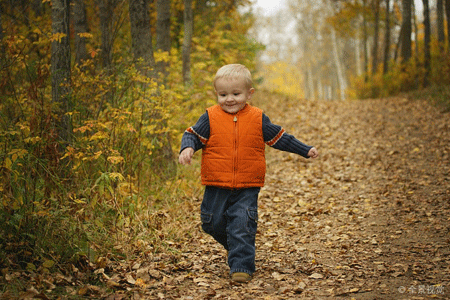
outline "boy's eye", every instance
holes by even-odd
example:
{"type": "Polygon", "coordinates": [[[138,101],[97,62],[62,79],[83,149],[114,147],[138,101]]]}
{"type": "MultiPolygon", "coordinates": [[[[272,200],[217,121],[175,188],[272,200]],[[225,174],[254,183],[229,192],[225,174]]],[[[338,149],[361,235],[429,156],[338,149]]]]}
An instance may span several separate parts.
{"type": "Polygon", "coordinates": [[[234,96],[237,96],[241,93],[234,93],[234,96]]]}

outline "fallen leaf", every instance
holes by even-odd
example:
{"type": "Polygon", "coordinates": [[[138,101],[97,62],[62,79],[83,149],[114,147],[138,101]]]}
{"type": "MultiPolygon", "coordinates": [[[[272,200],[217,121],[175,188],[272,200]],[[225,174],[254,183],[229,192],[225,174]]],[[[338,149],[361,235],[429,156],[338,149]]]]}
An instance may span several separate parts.
{"type": "Polygon", "coordinates": [[[310,275],[309,278],[316,279],[322,279],[324,276],[321,274],[318,273],[314,273],[310,275]]]}

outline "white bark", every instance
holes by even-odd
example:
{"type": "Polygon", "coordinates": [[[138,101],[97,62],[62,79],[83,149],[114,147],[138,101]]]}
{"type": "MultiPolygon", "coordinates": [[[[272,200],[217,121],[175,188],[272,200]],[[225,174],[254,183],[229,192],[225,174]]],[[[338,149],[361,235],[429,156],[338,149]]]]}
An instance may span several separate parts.
{"type": "Polygon", "coordinates": [[[339,52],[336,34],[334,29],[332,29],[331,32],[333,51],[333,55],[335,62],[339,86],[340,92],[340,96],[341,100],[345,100],[346,98],[346,94],[347,84],[346,79],[343,73],[343,69],[340,57],[339,52]]]}

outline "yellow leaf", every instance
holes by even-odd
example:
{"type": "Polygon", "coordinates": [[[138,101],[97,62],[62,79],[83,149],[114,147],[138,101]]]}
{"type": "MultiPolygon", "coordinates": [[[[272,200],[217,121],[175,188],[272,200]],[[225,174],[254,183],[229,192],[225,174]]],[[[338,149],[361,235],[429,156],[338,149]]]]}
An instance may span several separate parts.
{"type": "Polygon", "coordinates": [[[125,179],[123,175],[121,173],[113,172],[108,174],[111,179],[122,181],[125,179]]]}
{"type": "Polygon", "coordinates": [[[101,131],[96,133],[92,136],[91,136],[89,140],[91,141],[95,140],[104,139],[108,138],[108,136],[105,132],[101,132],[101,131]]]}
{"type": "Polygon", "coordinates": [[[43,267],[47,268],[48,269],[52,268],[55,264],[56,263],[52,260],[47,260],[43,263],[43,267]]]}
{"type": "Polygon", "coordinates": [[[36,271],[36,267],[35,265],[31,263],[27,263],[26,269],[30,271],[36,271]]]}
{"type": "Polygon", "coordinates": [[[103,152],[101,151],[97,151],[99,152],[94,153],[94,155],[93,159],[98,159],[101,155],[103,152]]]}
{"type": "Polygon", "coordinates": [[[82,33],[78,33],[78,36],[82,38],[91,38],[94,36],[90,33],[84,32],[82,33]]]}
{"type": "Polygon", "coordinates": [[[10,158],[6,158],[4,163],[4,167],[9,170],[13,170],[11,169],[12,163],[12,162],[10,158]]]}
{"type": "Polygon", "coordinates": [[[37,137],[32,137],[24,139],[24,140],[26,143],[30,143],[34,144],[42,140],[41,139],[39,136],[35,136],[37,137]]]}
{"type": "Polygon", "coordinates": [[[106,159],[113,164],[117,164],[123,162],[124,160],[124,158],[120,156],[110,156],[106,159]]]}
{"type": "Polygon", "coordinates": [[[61,42],[62,38],[66,37],[66,34],[59,32],[61,33],[54,33],[51,38],[51,41],[54,42],[54,41],[61,42]]]}

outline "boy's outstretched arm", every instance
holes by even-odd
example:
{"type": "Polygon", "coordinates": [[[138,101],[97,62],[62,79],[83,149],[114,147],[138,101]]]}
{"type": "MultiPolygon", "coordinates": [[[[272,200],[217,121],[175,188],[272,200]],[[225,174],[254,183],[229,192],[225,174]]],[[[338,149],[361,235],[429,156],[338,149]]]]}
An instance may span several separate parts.
{"type": "Polygon", "coordinates": [[[266,144],[276,149],[293,153],[300,155],[306,158],[316,158],[320,155],[315,147],[306,145],[293,136],[285,132],[285,131],[281,126],[273,124],[267,116],[263,113],[263,133],[266,144]]]}

